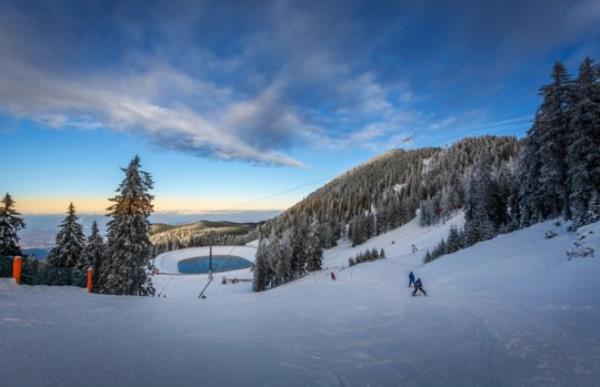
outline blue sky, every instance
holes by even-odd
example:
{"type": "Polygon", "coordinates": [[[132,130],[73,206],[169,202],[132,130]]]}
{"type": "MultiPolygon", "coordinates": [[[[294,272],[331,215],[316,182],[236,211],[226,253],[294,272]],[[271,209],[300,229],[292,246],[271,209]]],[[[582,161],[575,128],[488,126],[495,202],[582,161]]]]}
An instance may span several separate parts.
{"type": "Polygon", "coordinates": [[[276,1],[272,2],[110,1],[5,1],[0,4],[0,141],[5,161],[0,182],[0,192],[11,192],[25,212],[61,212],[71,200],[84,212],[101,212],[121,177],[120,168],[136,153],[156,179],[156,209],[163,211],[212,211],[286,208],[331,178],[377,154],[398,146],[408,148],[446,144],[464,136],[488,133],[524,135],[538,102],[537,89],[547,81],[552,62],[560,59],[574,72],[585,55],[597,58],[600,50],[600,4],[596,1],[488,1],[458,2],[276,1]]]}

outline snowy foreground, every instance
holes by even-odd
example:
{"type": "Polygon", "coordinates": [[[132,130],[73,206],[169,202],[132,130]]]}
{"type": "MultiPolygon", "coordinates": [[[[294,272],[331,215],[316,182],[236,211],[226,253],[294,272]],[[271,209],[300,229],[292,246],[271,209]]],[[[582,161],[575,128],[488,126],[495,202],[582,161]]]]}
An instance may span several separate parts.
{"type": "MultiPolygon", "coordinates": [[[[333,386],[594,386],[600,378],[600,222],[582,229],[583,243],[595,250],[596,257],[568,259],[565,253],[572,245],[577,235],[549,222],[477,245],[424,266],[420,263],[426,248],[445,236],[450,224],[463,222],[458,216],[442,227],[420,228],[413,222],[353,249],[347,243],[326,252],[325,266],[337,272],[338,281],[332,282],[327,269],[296,282],[259,294],[250,293],[250,283],[220,285],[221,273],[207,290],[208,299],[200,300],[197,295],[206,282],[206,276],[161,275],[154,281],[167,298],[143,298],[88,295],[76,288],[15,286],[10,279],[0,279],[0,386],[298,386],[310,385],[333,386]],[[368,247],[384,248],[389,258],[346,269],[347,259],[368,247]],[[406,276],[413,269],[431,296],[410,297],[406,276]],[[544,231],[553,230],[559,235],[546,240],[544,231]],[[416,254],[410,253],[413,242],[421,250],[416,254]]],[[[251,278],[251,273],[246,270],[224,275],[251,278]]]]}

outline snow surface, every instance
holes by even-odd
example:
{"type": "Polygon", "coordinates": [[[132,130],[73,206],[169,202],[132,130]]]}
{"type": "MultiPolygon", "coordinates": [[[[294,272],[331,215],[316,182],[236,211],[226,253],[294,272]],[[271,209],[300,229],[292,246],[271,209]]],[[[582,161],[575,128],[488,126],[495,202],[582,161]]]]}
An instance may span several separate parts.
{"type": "MultiPolygon", "coordinates": [[[[479,244],[422,266],[422,255],[445,235],[451,223],[461,224],[462,214],[442,226],[422,228],[415,221],[353,249],[347,242],[326,252],[324,263],[328,268],[290,284],[260,294],[250,292],[249,284],[221,285],[217,279],[209,288],[207,300],[199,300],[197,294],[206,282],[206,275],[162,275],[155,279],[158,286],[170,281],[166,289],[167,298],[144,298],[90,295],[71,287],[15,286],[11,279],[0,279],[0,382],[2,386],[162,386],[215,385],[303,386],[307,385],[406,386],[595,386],[600,376],[600,260],[596,257],[570,259],[565,254],[577,236],[551,221],[479,244]],[[388,258],[347,268],[347,259],[368,247],[384,248],[388,258]],[[421,278],[430,297],[410,297],[406,276],[411,269],[421,278]],[[553,229],[558,236],[546,240],[544,232],[553,229]],[[329,270],[336,270],[338,281],[330,281],[329,270]],[[416,255],[411,252],[413,242],[420,249],[416,255]]],[[[592,246],[600,246],[600,222],[586,227],[586,243],[592,246]]]]}

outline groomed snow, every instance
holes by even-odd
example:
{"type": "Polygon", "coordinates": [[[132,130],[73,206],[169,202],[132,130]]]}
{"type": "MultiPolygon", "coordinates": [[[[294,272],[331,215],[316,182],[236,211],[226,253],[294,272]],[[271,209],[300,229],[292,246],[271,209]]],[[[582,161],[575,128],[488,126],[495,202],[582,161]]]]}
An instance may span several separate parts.
{"type": "MultiPolygon", "coordinates": [[[[257,294],[244,286],[215,284],[206,300],[197,299],[197,293],[205,282],[202,276],[161,276],[172,278],[166,298],[143,298],[88,295],[76,288],[15,286],[10,279],[0,279],[0,378],[2,386],[186,386],[190,385],[331,386],[595,386],[600,378],[600,265],[599,256],[569,259],[566,254],[577,235],[566,231],[566,226],[548,222],[476,245],[426,265],[420,263],[425,250],[438,242],[453,222],[462,223],[461,214],[441,227],[420,228],[416,221],[355,248],[346,243],[326,252],[324,265],[330,268],[278,288],[257,294]],[[347,258],[368,247],[384,248],[389,258],[345,269],[347,258]],[[410,297],[406,276],[411,269],[422,279],[430,297],[410,297]],[[550,240],[543,236],[548,229],[558,234],[550,240]],[[333,283],[327,273],[335,269],[338,280],[333,283]],[[412,243],[419,247],[418,255],[411,252],[412,243]]],[[[600,248],[600,222],[583,229],[587,246],[600,248]]]]}

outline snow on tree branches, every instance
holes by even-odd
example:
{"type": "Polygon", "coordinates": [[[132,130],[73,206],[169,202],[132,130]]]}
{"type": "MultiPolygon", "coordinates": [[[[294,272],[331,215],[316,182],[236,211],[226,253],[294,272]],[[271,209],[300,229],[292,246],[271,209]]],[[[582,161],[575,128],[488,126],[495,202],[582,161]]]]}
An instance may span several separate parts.
{"type": "Polygon", "coordinates": [[[111,220],[107,223],[107,250],[104,267],[101,271],[102,293],[122,295],[153,295],[155,291],[149,273],[149,264],[152,250],[148,235],[150,225],[148,219],[153,210],[152,201],[154,197],[149,192],[153,187],[153,181],[149,173],[141,170],[140,158],[136,155],[127,168],[122,168],[125,177],[117,189],[117,195],[110,199],[113,203],[109,208],[111,220]]]}
{"type": "Polygon", "coordinates": [[[48,263],[52,266],[74,268],[72,267],[82,268],[86,265],[83,253],[85,245],[85,238],[82,226],[78,221],[74,205],[70,203],[68,209],[67,215],[61,224],[60,229],[56,237],[56,246],[51,250],[47,259],[48,263]]]}
{"type": "Polygon", "coordinates": [[[0,202],[2,205],[0,208],[0,256],[12,256],[21,255],[21,250],[18,244],[19,240],[18,233],[21,229],[25,228],[25,224],[19,213],[14,208],[15,202],[9,193],[6,193],[4,197],[0,202]]]}

